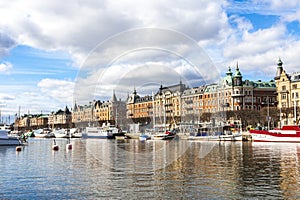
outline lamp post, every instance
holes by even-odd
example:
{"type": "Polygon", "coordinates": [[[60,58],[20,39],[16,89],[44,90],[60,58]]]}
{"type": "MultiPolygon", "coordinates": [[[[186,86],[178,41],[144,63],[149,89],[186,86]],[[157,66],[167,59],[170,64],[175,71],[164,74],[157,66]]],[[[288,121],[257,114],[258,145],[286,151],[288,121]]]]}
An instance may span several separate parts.
{"type": "MultiPolygon", "coordinates": [[[[269,100],[269,96],[267,96],[267,118],[268,130],[270,130],[270,117],[269,114],[270,116],[269,103],[270,105],[269,100]]],[[[262,102],[262,104],[265,104],[265,102],[262,102]]]]}
{"type": "Polygon", "coordinates": [[[269,114],[270,116],[269,111],[269,97],[267,97],[267,120],[268,126],[268,130],[270,130],[270,117],[269,114]]]}

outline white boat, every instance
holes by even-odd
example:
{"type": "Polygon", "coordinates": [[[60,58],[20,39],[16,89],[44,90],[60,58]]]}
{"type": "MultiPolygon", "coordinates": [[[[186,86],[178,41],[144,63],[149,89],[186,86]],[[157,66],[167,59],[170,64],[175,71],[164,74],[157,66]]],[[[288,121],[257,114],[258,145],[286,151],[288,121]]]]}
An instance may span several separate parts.
{"type": "Polygon", "coordinates": [[[74,138],[81,138],[82,137],[82,133],[80,132],[78,128],[71,128],[70,131],[71,137],[74,138]]]}
{"type": "Polygon", "coordinates": [[[214,135],[198,136],[190,136],[189,138],[190,140],[194,140],[211,141],[242,141],[242,134],[238,133],[235,134],[227,135],[220,134],[222,135],[214,135]]]}
{"type": "Polygon", "coordinates": [[[57,138],[69,138],[70,136],[70,130],[62,129],[58,129],[56,130],[55,130],[52,132],[55,136],[57,138]]]}
{"type": "Polygon", "coordinates": [[[141,134],[139,133],[125,133],[125,138],[128,139],[139,139],[139,138],[141,134]]]}
{"type": "Polygon", "coordinates": [[[6,124],[0,124],[0,130],[5,130],[10,131],[11,129],[9,128],[11,127],[6,124]]]}
{"type": "Polygon", "coordinates": [[[160,133],[152,135],[151,138],[153,140],[170,140],[175,138],[176,137],[176,133],[172,131],[167,131],[164,133],[160,133]]]}
{"type": "MultiPolygon", "coordinates": [[[[49,131],[50,130],[40,129],[36,129],[38,130],[34,130],[32,135],[37,138],[53,138],[55,137],[54,133],[49,131]]],[[[29,137],[28,134],[25,134],[25,135],[29,137]]]]}
{"type": "Polygon", "coordinates": [[[86,127],[85,137],[86,136],[87,138],[91,138],[108,139],[115,139],[115,137],[121,136],[125,136],[125,133],[113,125],[107,124],[106,126],[104,123],[102,127],[86,127]]]}
{"type": "Polygon", "coordinates": [[[293,142],[300,143],[300,126],[296,125],[285,125],[287,126],[283,126],[281,129],[267,130],[249,130],[249,133],[250,131],[252,141],[257,142],[293,142]]]}
{"type": "Polygon", "coordinates": [[[141,141],[145,141],[151,139],[151,136],[150,136],[146,134],[141,134],[139,137],[140,142],[141,141]]]}
{"type": "Polygon", "coordinates": [[[6,130],[0,130],[0,146],[15,146],[22,145],[22,143],[19,139],[18,137],[14,136],[9,136],[8,133],[10,133],[6,130]]]}
{"type": "Polygon", "coordinates": [[[217,126],[213,126],[212,123],[201,123],[199,128],[197,129],[197,133],[194,135],[189,136],[189,138],[187,139],[193,140],[212,141],[242,141],[242,134],[240,131],[234,132],[231,131],[232,127],[231,125],[217,126]]]}

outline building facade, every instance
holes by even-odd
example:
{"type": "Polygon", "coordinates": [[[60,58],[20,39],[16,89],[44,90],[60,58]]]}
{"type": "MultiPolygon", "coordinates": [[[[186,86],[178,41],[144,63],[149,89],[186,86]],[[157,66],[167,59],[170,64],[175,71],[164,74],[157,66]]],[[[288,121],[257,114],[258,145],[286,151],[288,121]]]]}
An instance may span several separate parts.
{"type": "Polygon", "coordinates": [[[268,82],[264,82],[260,80],[256,81],[244,80],[237,63],[235,73],[232,72],[230,67],[229,67],[225,77],[216,83],[193,88],[187,88],[183,83],[167,87],[161,86],[156,93],[151,96],[140,97],[135,90],[128,98],[127,103],[127,117],[131,119],[134,123],[148,123],[152,120],[157,125],[162,124],[166,125],[170,128],[178,127],[180,125],[188,127],[192,124],[198,123],[205,121],[218,120],[225,124],[227,123],[225,115],[227,111],[254,110],[258,111],[266,107],[276,107],[276,83],[272,80],[268,82]]]}
{"type": "Polygon", "coordinates": [[[16,118],[15,120],[14,129],[17,130],[26,130],[33,129],[48,128],[49,126],[48,121],[49,115],[45,114],[29,114],[27,115],[21,116],[16,118]]]}
{"type": "Polygon", "coordinates": [[[111,99],[107,101],[95,100],[91,102],[87,105],[82,106],[75,103],[72,114],[72,121],[75,125],[76,127],[80,128],[84,128],[88,126],[102,126],[102,124],[107,123],[113,124],[119,126],[119,127],[123,127],[126,122],[126,103],[120,99],[119,101],[116,97],[115,93],[114,91],[111,99]]]}
{"type": "Polygon", "coordinates": [[[72,120],[72,114],[68,108],[67,105],[64,110],[61,110],[61,109],[56,112],[52,112],[49,116],[48,120],[48,124],[51,129],[60,128],[71,128],[73,127],[72,120]]]}
{"type": "Polygon", "coordinates": [[[280,125],[286,125],[299,124],[299,113],[300,91],[300,72],[297,72],[289,74],[283,69],[283,63],[280,58],[277,64],[277,70],[275,78],[278,105],[278,109],[280,110],[280,125]]]}

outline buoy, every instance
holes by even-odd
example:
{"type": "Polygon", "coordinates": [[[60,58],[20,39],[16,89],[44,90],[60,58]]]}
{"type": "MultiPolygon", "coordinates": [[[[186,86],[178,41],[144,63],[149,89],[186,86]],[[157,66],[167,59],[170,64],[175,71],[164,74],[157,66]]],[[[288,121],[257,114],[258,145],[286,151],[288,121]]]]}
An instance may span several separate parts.
{"type": "MultiPolygon", "coordinates": [[[[72,149],[72,145],[70,140],[70,138],[68,138],[68,141],[66,145],[66,149],[71,150],[72,149]]],[[[69,133],[70,134],[70,133],[69,133]]],[[[70,136],[71,136],[71,135],[70,136]]]]}
{"type": "Polygon", "coordinates": [[[55,144],[57,143],[56,142],[54,138],[54,143],[52,147],[52,150],[56,150],[55,151],[59,150],[59,146],[55,144]]]}
{"type": "Polygon", "coordinates": [[[70,150],[72,149],[72,143],[71,145],[70,143],[66,145],[66,148],[70,150]]]}
{"type": "Polygon", "coordinates": [[[22,147],[21,146],[17,146],[16,149],[16,151],[21,151],[22,149],[22,147]]]}

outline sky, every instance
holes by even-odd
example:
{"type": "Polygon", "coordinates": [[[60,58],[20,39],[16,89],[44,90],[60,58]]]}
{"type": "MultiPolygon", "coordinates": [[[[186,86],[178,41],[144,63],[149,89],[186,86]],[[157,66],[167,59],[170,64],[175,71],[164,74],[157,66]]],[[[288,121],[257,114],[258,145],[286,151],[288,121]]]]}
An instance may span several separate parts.
{"type": "Polygon", "coordinates": [[[0,1],[0,100],[1,120],[6,122],[17,114],[34,114],[54,112],[67,106],[71,109],[75,103],[82,105],[87,104],[94,99],[104,101],[109,100],[114,92],[118,98],[126,99],[135,89],[142,96],[156,92],[160,85],[168,85],[177,84],[181,81],[190,87],[216,82],[231,67],[234,73],[237,64],[244,79],[269,81],[273,79],[276,72],[277,63],[279,58],[284,62],[283,67],[288,73],[297,72],[300,52],[300,3],[293,0],[242,0],[238,1],[226,0],[164,0],[143,1],[135,0],[102,1],[94,0],[67,0],[63,2],[56,0],[47,0],[43,1],[29,0],[25,3],[20,0],[0,1]]]}

